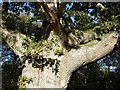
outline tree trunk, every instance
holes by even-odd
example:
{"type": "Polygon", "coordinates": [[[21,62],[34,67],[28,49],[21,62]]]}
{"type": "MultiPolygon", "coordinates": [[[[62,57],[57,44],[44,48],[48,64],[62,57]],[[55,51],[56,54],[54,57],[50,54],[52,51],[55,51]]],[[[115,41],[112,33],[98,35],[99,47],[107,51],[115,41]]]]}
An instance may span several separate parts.
{"type": "MultiPolygon", "coordinates": [[[[32,64],[27,63],[27,61],[26,60],[25,67],[22,72],[22,76],[25,76],[29,78],[32,78],[32,82],[31,82],[28,84],[26,84],[27,89],[28,88],[66,88],[68,83],[69,83],[70,77],[73,71],[80,67],[81,66],[86,64],[90,62],[93,62],[105,56],[105,55],[111,53],[117,43],[118,37],[115,33],[113,33],[103,38],[102,39],[102,40],[95,43],[91,43],[94,45],[90,46],[89,44],[81,47],[82,48],[76,49],[71,49],[67,54],[66,52],[63,56],[56,58],[60,60],[60,61],[57,74],[54,72],[53,72],[51,67],[44,67],[43,71],[41,71],[41,69],[32,67],[32,64]]],[[[4,38],[12,35],[16,36],[18,40],[16,41],[21,41],[18,34],[14,34],[5,30],[3,30],[2,29],[4,38]]],[[[19,51],[21,50],[17,50],[14,48],[15,46],[11,48],[13,48],[13,49],[16,54],[17,55],[22,56],[22,52],[19,51]]],[[[19,44],[19,48],[23,48],[22,47],[20,43],[22,42],[15,42],[17,43],[15,45],[19,44]]],[[[51,56],[52,59],[55,56],[51,56]]],[[[7,40],[8,44],[10,43],[7,40]]]]}
{"type": "Polygon", "coordinates": [[[29,88],[34,88],[32,87],[37,88],[66,88],[68,83],[69,83],[69,82],[72,72],[79,68],[81,66],[99,59],[109,53],[113,50],[115,45],[117,42],[117,38],[114,38],[115,34],[110,34],[112,35],[108,36],[101,41],[96,44],[95,44],[92,46],[84,46],[77,50],[76,49],[72,49],[68,54],[64,55],[65,56],[61,58],[59,68],[59,72],[58,72],[56,76],[56,74],[52,72],[52,68],[47,68],[46,66],[42,72],[39,68],[34,68],[33,69],[32,64],[28,64],[26,61],[26,66],[23,70],[23,71],[22,75],[28,77],[28,78],[32,78],[33,82],[32,82],[26,86],[29,88]]]}
{"type": "MultiPolygon", "coordinates": [[[[26,84],[26,87],[29,88],[66,88],[69,82],[72,72],[74,71],[81,66],[87,64],[87,63],[95,61],[103,57],[107,54],[111,52],[113,52],[112,51],[117,43],[118,37],[115,33],[110,34],[105,37],[103,37],[101,41],[93,42],[91,42],[83,46],[82,46],[78,49],[71,49],[70,51],[66,51],[66,49],[65,49],[63,44],[66,39],[66,37],[62,30],[62,28],[60,24],[59,20],[57,16],[57,14],[52,11],[52,13],[48,10],[48,12],[46,12],[51,19],[52,21],[51,27],[56,24],[57,30],[56,32],[56,28],[53,28],[53,33],[51,30],[48,40],[55,36],[55,37],[59,36],[59,47],[60,47],[64,48],[64,55],[57,57],[56,56],[51,50],[51,53],[53,53],[48,56],[43,58],[49,58],[53,59],[55,58],[60,61],[57,68],[52,68],[55,67],[57,63],[56,61],[53,67],[44,67],[42,71],[40,68],[37,68],[33,67],[32,63],[29,64],[27,60],[25,63],[25,67],[22,72],[22,76],[26,76],[28,78],[32,78],[32,80],[31,82],[26,84]],[[56,72],[54,71],[53,73],[53,69],[58,69],[58,71],[56,72]]],[[[22,40],[19,34],[21,33],[14,33],[6,30],[2,30],[4,38],[8,38],[10,36],[14,36],[16,41],[12,46],[13,49],[16,54],[20,56],[18,57],[24,56],[23,54],[24,50],[22,46],[22,40]],[[16,47],[20,48],[19,49],[19,50],[15,48],[16,47]]],[[[43,8],[46,10],[47,9],[49,9],[45,4],[43,4],[43,8]]],[[[9,41],[6,42],[10,43],[9,41]]],[[[44,53],[43,54],[44,56],[44,53]]]]}

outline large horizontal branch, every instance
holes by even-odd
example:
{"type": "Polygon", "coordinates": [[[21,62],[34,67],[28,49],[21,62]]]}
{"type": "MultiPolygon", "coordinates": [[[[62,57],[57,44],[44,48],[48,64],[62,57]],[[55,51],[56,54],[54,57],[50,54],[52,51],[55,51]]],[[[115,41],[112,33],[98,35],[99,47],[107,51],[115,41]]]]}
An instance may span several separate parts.
{"type": "Polygon", "coordinates": [[[112,51],[117,43],[118,37],[119,36],[114,33],[111,34],[103,38],[102,39],[102,40],[93,45],[89,46],[91,45],[86,45],[82,47],[79,49],[72,49],[62,60],[60,64],[61,65],[60,67],[60,71],[59,73],[61,74],[58,74],[64,77],[62,79],[66,81],[67,82],[68,82],[67,80],[69,80],[69,78],[72,72],[79,68],[79,67],[88,63],[91,62],[95,61],[103,57],[111,52],[112,52],[112,51]],[[66,80],[64,79],[68,79],[66,80]]]}

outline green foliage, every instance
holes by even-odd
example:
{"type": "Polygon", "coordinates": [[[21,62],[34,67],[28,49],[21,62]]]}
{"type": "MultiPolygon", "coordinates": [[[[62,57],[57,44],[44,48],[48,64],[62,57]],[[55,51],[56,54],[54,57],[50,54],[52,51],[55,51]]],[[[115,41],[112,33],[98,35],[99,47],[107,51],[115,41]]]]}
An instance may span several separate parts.
{"type": "Polygon", "coordinates": [[[23,37],[23,39],[22,46],[23,46],[25,50],[25,54],[26,56],[31,55],[38,54],[39,53],[42,46],[44,46],[44,41],[36,42],[35,42],[33,38],[31,39],[28,35],[27,37],[23,37]],[[33,40],[32,41],[32,39],[33,39],[33,40]]]}
{"type": "Polygon", "coordinates": [[[32,80],[32,78],[28,78],[25,76],[19,76],[18,83],[19,88],[26,88],[26,84],[29,84],[32,80]]]}
{"type": "Polygon", "coordinates": [[[60,56],[63,55],[63,48],[57,48],[55,52],[55,56],[56,55],[60,56]]]}
{"type": "MultiPolygon", "coordinates": [[[[22,64],[24,65],[24,61],[27,60],[28,60],[29,63],[32,63],[33,67],[38,68],[42,71],[43,71],[44,67],[48,67],[49,69],[49,67],[53,67],[54,64],[55,66],[55,67],[51,69],[53,69],[53,73],[54,71],[56,75],[58,71],[59,61],[60,60],[48,58],[44,58],[43,55],[38,54],[42,51],[43,48],[48,48],[46,49],[51,50],[53,45],[53,44],[57,44],[58,40],[58,38],[53,38],[49,41],[48,42],[44,40],[42,40],[38,42],[34,41],[34,39],[29,37],[23,37],[23,42],[22,44],[25,50],[24,55],[22,58],[22,62],[23,62],[22,64]]],[[[57,53],[57,54],[62,55],[63,53],[63,48],[62,51],[60,49],[57,53]]]]}
{"type": "Polygon", "coordinates": [[[93,18],[86,12],[82,11],[67,10],[66,9],[65,15],[66,16],[64,16],[66,20],[64,21],[66,22],[65,25],[66,23],[65,27],[71,30],[72,29],[83,31],[85,31],[89,30],[89,29],[94,27],[94,24],[91,22],[93,22],[93,18]],[[74,18],[74,23],[73,20],[71,18],[74,18]]]}
{"type": "Polygon", "coordinates": [[[99,25],[95,27],[94,26],[94,31],[99,35],[101,35],[113,32],[118,32],[119,34],[120,30],[119,32],[120,24],[117,20],[113,20],[115,21],[106,21],[102,23],[99,23],[99,25]]]}
{"type": "Polygon", "coordinates": [[[53,45],[53,44],[57,44],[58,40],[58,38],[53,38],[49,41],[48,42],[44,40],[42,40],[38,42],[35,41],[34,37],[30,38],[29,36],[22,37],[23,39],[22,46],[23,46],[25,50],[24,55],[25,53],[25,57],[26,56],[32,55],[30,56],[34,55],[39,54],[42,48],[45,47],[49,49],[51,49],[53,45]]]}
{"type": "Polygon", "coordinates": [[[16,41],[16,37],[14,36],[8,36],[7,39],[8,42],[11,47],[13,47],[16,41]]]}
{"type": "Polygon", "coordinates": [[[39,68],[42,72],[44,69],[44,67],[48,67],[47,68],[51,67],[52,69],[52,73],[53,71],[56,75],[58,73],[58,69],[60,62],[59,60],[55,59],[48,58],[44,58],[44,56],[42,55],[35,54],[37,55],[31,55],[22,57],[23,59],[23,61],[28,60],[28,63],[32,63],[32,66],[35,68],[39,68]],[[53,66],[54,66],[54,67],[53,68],[53,66]]]}
{"type": "Polygon", "coordinates": [[[75,28],[80,29],[78,30],[84,31],[89,29],[93,27],[92,23],[93,19],[87,14],[89,13],[86,13],[82,11],[83,12],[77,12],[75,15],[75,24],[76,22],[75,28]]]}
{"type": "Polygon", "coordinates": [[[22,69],[17,67],[19,67],[19,64],[13,64],[13,62],[11,61],[7,61],[9,62],[4,62],[4,64],[2,66],[2,90],[7,90],[12,89],[10,90],[14,89],[17,90],[18,88],[17,81],[18,83],[18,77],[21,75],[22,69]]]}

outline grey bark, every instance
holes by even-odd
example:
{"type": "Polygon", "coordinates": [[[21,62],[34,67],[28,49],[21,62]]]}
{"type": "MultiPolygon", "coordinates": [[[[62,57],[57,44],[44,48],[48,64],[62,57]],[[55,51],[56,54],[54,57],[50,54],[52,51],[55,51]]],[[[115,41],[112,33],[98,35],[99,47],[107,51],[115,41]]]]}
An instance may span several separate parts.
{"type": "Polygon", "coordinates": [[[59,71],[56,76],[55,73],[53,73],[51,68],[48,69],[46,66],[44,69],[45,70],[41,72],[38,68],[33,68],[31,65],[31,64],[26,63],[26,67],[23,69],[23,73],[21,73],[25,76],[30,77],[28,78],[32,77],[33,79],[33,83],[28,84],[27,87],[32,88],[32,87],[39,88],[66,88],[69,82],[72,72],[81,66],[87,64],[87,63],[95,61],[101,58],[112,51],[113,50],[116,43],[117,43],[117,39],[118,39],[116,34],[113,33],[111,34],[105,38],[102,38],[102,41],[100,41],[96,43],[95,42],[93,46],[84,46],[79,49],[73,49],[61,58],[59,67],[59,71]],[[114,38],[115,37],[117,38],[114,38]]]}
{"type": "MultiPolygon", "coordinates": [[[[113,34],[108,35],[105,37],[103,37],[101,41],[93,42],[91,42],[87,44],[84,46],[82,46],[78,49],[72,49],[68,52],[64,54],[64,56],[59,57],[61,58],[57,58],[60,60],[59,71],[57,74],[57,75],[53,72],[51,67],[48,68],[46,66],[42,72],[39,68],[36,68],[32,67],[32,64],[27,63],[27,60],[25,64],[26,67],[23,69],[22,74],[24,76],[29,77],[27,78],[32,78],[32,82],[26,85],[27,88],[66,88],[71,76],[72,72],[81,66],[87,64],[87,63],[95,61],[101,58],[112,51],[117,43],[118,37],[115,33],[111,33],[113,34]]],[[[18,41],[15,45],[18,45],[19,43],[19,48],[23,48],[22,47],[19,41],[22,41],[19,39],[21,39],[18,34],[14,34],[5,30],[3,30],[3,36],[6,37],[13,35],[17,37],[18,41]]],[[[17,55],[21,56],[22,54],[22,53],[18,51],[13,47],[13,49],[17,55]]],[[[52,58],[55,56],[53,55],[51,58],[52,58]]]]}
{"type": "MultiPolygon", "coordinates": [[[[77,69],[77,68],[90,62],[96,61],[97,60],[103,57],[107,54],[111,52],[113,52],[112,51],[117,43],[118,37],[115,33],[111,33],[113,34],[108,35],[105,37],[103,37],[101,41],[91,42],[83,46],[82,46],[78,49],[72,49],[69,51],[64,53],[64,55],[58,58],[56,58],[60,60],[60,63],[58,69],[59,71],[56,76],[55,72],[52,72],[52,68],[50,67],[45,67],[43,71],[42,71],[38,68],[36,68],[32,67],[32,64],[29,64],[26,60],[25,65],[26,67],[23,69],[22,74],[24,76],[29,77],[27,78],[32,78],[32,82],[31,82],[28,84],[26,84],[27,89],[28,88],[66,88],[69,82],[72,72],[77,69]]],[[[7,40],[8,44],[11,43],[6,39],[10,36],[14,36],[16,41],[12,47],[16,55],[20,56],[19,57],[23,56],[24,50],[22,46],[22,40],[20,36],[20,35],[25,36],[25,35],[16,32],[16,33],[5,30],[2,30],[3,35],[6,40],[7,40]],[[20,48],[19,49],[19,50],[15,48],[16,47],[20,48]]],[[[51,51],[52,55],[47,56],[52,58],[55,57],[53,53],[51,51]]],[[[64,34],[61,34],[60,37],[62,37],[64,39],[62,36],[64,34]]],[[[50,33],[50,37],[52,37],[51,35],[50,33]]],[[[61,32],[62,31],[58,32],[61,33],[61,32]]],[[[59,40],[61,41],[60,38],[59,40]]],[[[60,41],[59,43],[61,43],[60,41]]],[[[54,21],[54,18],[53,19],[54,21]]]]}

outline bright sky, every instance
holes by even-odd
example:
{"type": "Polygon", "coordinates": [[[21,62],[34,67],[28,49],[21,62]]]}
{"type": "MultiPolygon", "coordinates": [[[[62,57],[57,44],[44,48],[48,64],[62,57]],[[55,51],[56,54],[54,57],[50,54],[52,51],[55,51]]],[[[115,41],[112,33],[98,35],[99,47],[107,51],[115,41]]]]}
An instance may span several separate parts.
{"type": "Polygon", "coordinates": [[[4,0],[0,0],[0,3],[4,2],[2,1],[4,0]]]}

